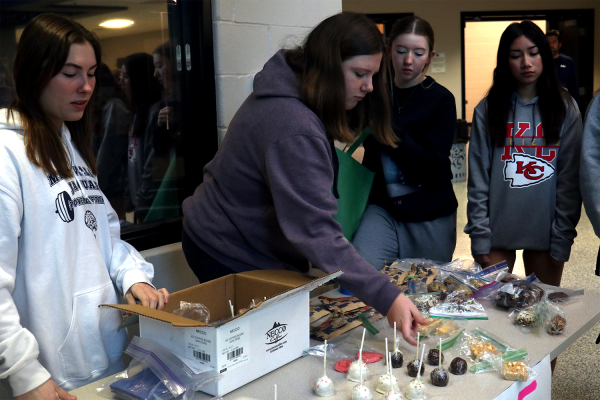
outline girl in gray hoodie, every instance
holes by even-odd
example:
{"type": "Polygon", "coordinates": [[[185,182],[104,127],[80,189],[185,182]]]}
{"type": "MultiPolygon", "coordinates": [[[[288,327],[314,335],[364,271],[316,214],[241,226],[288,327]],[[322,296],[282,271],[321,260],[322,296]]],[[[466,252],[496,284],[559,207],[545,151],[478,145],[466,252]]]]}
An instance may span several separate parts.
{"type": "Polygon", "coordinates": [[[581,211],[581,196],[579,190],[579,154],[581,146],[582,129],[578,107],[567,92],[561,89],[554,73],[552,57],[549,46],[541,29],[530,21],[510,24],[501,36],[493,82],[487,97],[479,103],[474,112],[469,157],[468,200],[466,233],[470,235],[474,259],[484,267],[506,259],[511,271],[515,261],[515,250],[523,249],[523,259],[527,276],[533,272],[546,284],[560,285],[564,262],[568,261],[581,211]]]}

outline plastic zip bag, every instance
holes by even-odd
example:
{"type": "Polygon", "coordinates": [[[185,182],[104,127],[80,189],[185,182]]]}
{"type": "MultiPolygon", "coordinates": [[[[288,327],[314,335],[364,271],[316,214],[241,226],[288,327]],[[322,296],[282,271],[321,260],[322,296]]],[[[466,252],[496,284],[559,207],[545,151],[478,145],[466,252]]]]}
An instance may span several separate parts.
{"type": "Polygon", "coordinates": [[[220,374],[199,364],[194,360],[187,360],[175,355],[168,349],[152,341],[135,336],[125,352],[133,358],[128,368],[97,388],[97,394],[108,399],[139,400],[168,400],[176,398],[186,400],[194,398],[194,392],[204,386],[215,382],[221,378],[220,374]]]}
{"type": "Polygon", "coordinates": [[[540,305],[540,312],[542,325],[544,329],[548,334],[553,335],[557,335],[564,334],[567,323],[563,309],[556,303],[554,303],[545,298],[543,302],[540,305]]]}
{"type": "Polygon", "coordinates": [[[510,360],[506,360],[504,356],[498,357],[492,357],[491,363],[494,369],[499,372],[504,379],[514,381],[528,381],[537,377],[537,374],[530,366],[529,360],[525,351],[525,356],[518,358],[515,353],[510,360]]]}
{"type": "Polygon", "coordinates": [[[210,312],[208,308],[203,304],[199,303],[192,303],[184,301],[180,301],[180,308],[175,309],[172,314],[174,314],[197,321],[207,323],[207,325],[210,321],[210,312]]]}
{"type": "Polygon", "coordinates": [[[445,301],[438,304],[430,308],[429,313],[429,317],[448,318],[480,319],[488,320],[487,313],[482,305],[474,299],[465,299],[448,295],[445,301]]]}
{"type": "Polygon", "coordinates": [[[530,307],[520,308],[513,308],[509,310],[509,317],[514,324],[520,327],[522,332],[527,333],[534,332],[541,325],[540,310],[539,303],[530,307]]]}
{"type": "Polygon", "coordinates": [[[501,356],[515,349],[507,343],[497,337],[482,329],[477,328],[469,332],[463,332],[458,338],[454,346],[453,351],[462,357],[469,360],[473,363],[478,363],[481,361],[489,361],[492,356],[501,356]]]}

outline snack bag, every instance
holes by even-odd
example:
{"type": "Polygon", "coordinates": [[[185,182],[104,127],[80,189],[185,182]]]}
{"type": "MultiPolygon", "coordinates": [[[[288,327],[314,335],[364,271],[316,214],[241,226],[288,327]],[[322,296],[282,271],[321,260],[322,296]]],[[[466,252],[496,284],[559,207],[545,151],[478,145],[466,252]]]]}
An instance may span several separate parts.
{"type": "Polygon", "coordinates": [[[538,374],[531,368],[527,355],[520,358],[512,357],[508,360],[501,356],[499,357],[492,357],[491,363],[494,369],[499,372],[504,379],[514,381],[528,381],[534,379],[538,374]]]}
{"type": "Polygon", "coordinates": [[[527,333],[535,331],[540,325],[540,315],[539,308],[540,310],[539,303],[533,306],[522,308],[516,308],[510,309],[509,317],[514,324],[520,327],[523,332],[527,333]]]}
{"type": "Polygon", "coordinates": [[[556,303],[554,303],[545,298],[540,306],[541,310],[540,314],[541,316],[541,320],[544,331],[551,335],[555,335],[564,334],[567,323],[563,309],[556,303]]]}

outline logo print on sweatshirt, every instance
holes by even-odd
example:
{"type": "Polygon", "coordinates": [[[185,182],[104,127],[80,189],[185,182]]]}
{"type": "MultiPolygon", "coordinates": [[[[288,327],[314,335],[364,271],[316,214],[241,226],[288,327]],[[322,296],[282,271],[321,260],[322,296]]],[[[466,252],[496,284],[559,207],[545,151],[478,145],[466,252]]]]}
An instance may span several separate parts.
{"type": "Polygon", "coordinates": [[[137,138],[133,137],[135,138],[130,138],[128,149],[128,158],[130,163],[134,164],[137,158],[137,149],[138,145],[137,142],[137,138]]]}
{"type": "Polygon", "coordinates": [[[505,181],[510,181],[510,188],[519,188],[526,187],[538,184],[552,177],[555,172],[554,166],[546,160],[522,153],[514,153],[511,160],[505,160],[504,177],[505,181]]]}

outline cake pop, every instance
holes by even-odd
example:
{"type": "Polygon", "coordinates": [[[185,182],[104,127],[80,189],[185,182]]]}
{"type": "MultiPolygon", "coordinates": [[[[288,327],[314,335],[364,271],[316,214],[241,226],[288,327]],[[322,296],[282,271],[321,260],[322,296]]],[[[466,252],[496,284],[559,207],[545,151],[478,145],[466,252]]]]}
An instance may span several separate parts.
{"type": "MultiPolygon", "coordinates": [[[[424,400],[426,396],[426,390],[424,385],[421,380],[419,374],[415,379],[411,380],[409,384],[406,389],[405,394],[408,400],[424,400]]],[[[420,360],[415,360],[422,365],[423,358],[424,354],[425,346],[424,344],[420,360]]]]}
{"type": "Polygon", "coordinates": [[[442,340],[440,337],[440,343],[438,353],[442,356],[438,358],[438,368],[436,368],[431,372],[430,377],[431,381],[434,386],[444,387],[448,385],[449,379],[449,374],[442,366],[443,353],[441,353],[442,345],[442,340]]]}
{"type": "Polygon", "coordinates": [[[450,372],[455,375],[462,375],[466,373],[467,371],[467,362],[463,359],[459,357],[455,357],[452,361],[450,365],[450,372]]]}
{"type": "Polygon", "coordinates": [[[419,371],[422,376],[424,373],[424,366],[419,359],[418,356],[420,341],[420,335],[418,332],[417,337],[417,348],[416,359],[408,363],[407,367],[408,375],[412,377],[416,377],[419,373],[419,371]]]}
{"type": "MultiPolygon", "coordinates": [[[[393,377],[392,371],[391,360],[391,353],[387,353],[389,354],[386,354],[386,359],[388,360],[387,367],[388,372],[390,379],[389,386],[391,389],[384,395],[384,399],[389,400],[403,400],[403,397],[398,388],[393,388],[392,379],[392,378],[396,379],[397,378],[393,377]]],[[[396,382],[397,384],[397,379],[396,382]]]]}
{"type": "Polygon", "coordinates": [[[394,351],[391,357],[391,362],[392,368],[401,368],[403,364],[403,356],[402,352],[398,349],[396,338],[396,322],[394,322],[394,351]]]}
{"type": "Polygon", "coordinates": [[[348,380],[356,382],[362,381],[362,375],[368,375],[368,369],[366,365],[362,359],[362,352],[363,348],[366,329],[363,329],[363,333],[362,338],[361,345],[359,353],[359,359],[355,361],[350,365],[347,376],[348,380]]]}
{"type": "Polygon", "coordinates": [[[316,394],[321,397],[329,397],[334,395],[335,391],[333,381],[327,376],[326,371],[326,365],[327,343],[327,339],[324,342],[324,354],[323,369],[324,373],[322,377],[318,379],[315,385],[314,389],[316,394]]]}
{"type": "Polygon", "coordinates": [[[431,365],[435,366],[439,364],[443,363],[444,359],[443,353],[442,353],[437,349],[432,349],[428,352],[427,359],[428,363],[431,365]]]}
{"type": "Polygon", "coordinates": [[[385,338],[386,348],[386,364],[388,364],[388,368],[386,368],[386,372],[379,377],[379,382],[376,388],[377,392],[384,394],[390,391],[398,390],[397,379],[390,374],[389,369],[390,363],[388,359],[388,345],[387,338],[385,338]]]}
{"type": "MultiPolygon", "coordinates": [[[[360,371],[359,379],[360,378],[359,384],[353,389],[352,394],[352,400],[372,400],[372,395],[370,389],[363,385],[363,369],[359,367],[360,371]]],[[[363,329],[363,334],[361,344],[359,360],[356,360],[363,365],[362,357],[362,351],[364,342],[365,330],[367,329],[363,329]]]]}

